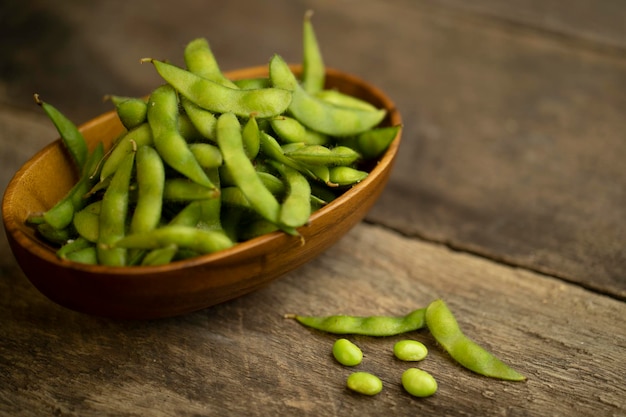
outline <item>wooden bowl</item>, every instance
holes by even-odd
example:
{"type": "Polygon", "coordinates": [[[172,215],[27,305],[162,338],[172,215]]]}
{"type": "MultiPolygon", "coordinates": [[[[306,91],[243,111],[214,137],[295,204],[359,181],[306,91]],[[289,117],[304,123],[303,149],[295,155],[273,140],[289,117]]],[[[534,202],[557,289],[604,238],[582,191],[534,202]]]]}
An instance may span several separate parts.
{"type": "MultiPolygon", "coordinates": [[[[160,266],[113,267],[88,265],[62,260],[55,255],[55,250],[39,238],[25,222],[30,213],[41,212],[50,207],[66,193],[77,179],[70,159],[59,139],[42,149],[18,170],[6,189],[2,203],[3,220],[11,250],[26,276],[39,291],[58,304],[80,312],[113,318],[134,319],[149,319],[173,316],[195,311],[250,293],[321,254],[364,218],[385,187],[400,143],[400,132],[385,153],[374,165],[367,178],[347,191],[331,203],[312,214],[310,224],[299,229],[304,240],[281,232],[275,232],[244,242],[224,251],[160,266]]],[[[401,117],[393,103],[382,91],[354,76],[335,70],[327,69],[327,85],[366,100],[389,111],[383,125],[396,125],[401,123],[401,117]]],[[[79,127],[92,148],[101,140],[107,148],[124,129],[114,111],[103,114],[79,127]]],[[[232,79],[267,76],[267,65],[234,71],[227,74],[232,79]]]]}

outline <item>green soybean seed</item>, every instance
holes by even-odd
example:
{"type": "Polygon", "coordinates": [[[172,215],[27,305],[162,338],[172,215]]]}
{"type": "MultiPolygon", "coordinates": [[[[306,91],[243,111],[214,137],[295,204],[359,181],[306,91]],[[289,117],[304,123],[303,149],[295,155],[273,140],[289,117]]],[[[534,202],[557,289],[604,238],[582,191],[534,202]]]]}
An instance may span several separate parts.
{"type": "Polygon", "coordinates": [[[431,374],[423,370],[415,368],[410,368],[403,372],[401,379],[402,384],[405,390],[410,394],[416,397],[427,397],[435,394],[438,388],[438,384],[431,374]]]}
{"type": "Polygon", "coordinates": [[[197,161],[188,146],[186,141],[180,133],[177,126],[178,110],[178,100],[176,92],[170,85],[165,84],[154,90],[150,95],[148,111],[148,120],[154,141],[154,145],[159,154],[168,165],[193,181],[208,188],[216,188],[197,161]]]}
{"type": "Polygon", "coordinates": [[[270,62],[270,79],[275,87],[284,89],[292,92],[292,98],[288,108],[292,115],[303,124],[309,128],[325,134],[338,137],[355,135],[375,127],[382,121],[386,114],[384,108],[373,111],[337,106],[319,99],[305,91],[285,61],[278,55],[274,55],[270,62]]]}
{"type": "Polygon", "coordinates": [[[394,344],[393,351],[395,356],[399,359],[403,361],[420,361],[424,359],[428,355],[428,350],[424,344],[418,341],[414,340],[402,340],[394,344]]]}
{"type": "Polygon", "coordinates": [[[54,106],[41,100],[38,94],[34,94],[35,101],[45,112],[56,128],[66,149],[68,150],[79,171],[82,171],[88,157],[88,149],[86,141],[76,125],[72,122],[54,106]]]}
{"type": "Polygon", "coordinates": [[[349,340],[344,338],[342,338],[335,341],[332,348],[332,353],[335,359],[341,364],[347,366],[355,366],[361,363],[363,358],[363,354],[360,348],[355,344],[349,340]]]}
{"type": "Polygon", "coordinates": [[[404,316],[356,316],[342,315],[320,316],[307,316],[292,314],[285,315],[286,318],[294,319],[303,325],[314,329],[333,334],[350,334],[372,336],[391,336],[421,329],[425,327],[425,308],[421,308],[413,311],[404,316]]]}
{"type": "Polygon", "coordinates": [[[230,88],[196,75],[179,67],[152,59],[146,60],[152,62],[159,74],[181,94],[199,106],[214,113],[233,113],[238,116],[247,117],[254,113],[258,118],[270,117],[281,114],[288,108],[291,101],[292,92],[278,88],[269,88],[245,90],[230,88]]]}
{"type": "Polygon", "coordinates": [[[346,383],[347,387],[351,390],[358,393],[370,396],[376,395],[382,391],[383,385],[382,381],[376,376],[370,373],[366,372],[354,372],[348,376],[346,383]]]}
{"type": "Polygon", "coordinates": [[[521,381],[527,379],[501,361],[496,357],[463,334],[456,319],[443,300],[435,300],[426,307],[425,321],[428,328],[435,339],[460,365],[478,374],[499,379],[515,381],[521,381]]]}

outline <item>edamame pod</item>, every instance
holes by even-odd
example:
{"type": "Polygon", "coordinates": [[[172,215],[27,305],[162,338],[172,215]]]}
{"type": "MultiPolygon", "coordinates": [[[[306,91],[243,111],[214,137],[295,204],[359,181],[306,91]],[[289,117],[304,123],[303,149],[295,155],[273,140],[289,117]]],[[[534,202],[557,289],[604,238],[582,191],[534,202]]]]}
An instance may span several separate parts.
{"type": "Polygon", "coordinates": [[[287,194],[281,205],[279,217],[279,223],[286,226],[296,228],[304,225],[308,223],[311,212],[311,188],[306,178],[298,171],[279,163],[275,163],[274,166],[279,172],[287,185],[287,194]]]}
{"type": "Polygon", "coordinates": [[[456,319],[443,300],[435,300],[428,305],[425,314],[425,321],[429,330],[437,342],[462,366],[478,374],[499,379],[515,381],[521,381],[526,379],[525,377],[505,364],[492,354],[463,334],[456,319]]]}
{"type": "Polygon", "coordinates": [[[354,334],[370,336],[391,336],[412,331],[421,329],[425,327],[425,308],[421,308],[413,311],[404,316],[369,316],[365,317],[357,316],[340,315],[322,316],[307,316],[292,314],[285,315],[286,318],[294,319],[303,325],[321,331],[334,334],[354,334]]]}
{"type": "Polygon", "coordinates": [[[142,123],[142,124],[124,133],[113,146],[103,164],[100,174],[100,180],[103,181],[111,176],[115,172],[126,155],[134,152],[139,147],[147,145],[153,145],[153,138],[149,123],[142,123]]]}
{"type": "Polygon", "coordinates": [[[263,217],[272,222],[277,223],[279,218],[280,206],[279,202],[265,186],[259,177],[252,163],[248,158],[245,152],[243,145],[241,126],[235,115],[231,113],[227,113],[220,116],[217,123],[217,142],[223,156],[225,166],[230,169],[234,181],[237,186],[242,192],[253,208],[263,217]]]}
{"type": "Polygon", "coordinates": [[[99,220],[99,233],[97,245],[97,257],[100,264],[112,266],[123,266],[127,264],[127,251],[123,248],[118,247],[114,248],[110,247],[115,241],[121,238],[125,235],[125,226],[128,212],[129,190],[129,186],[135,158],[135,152],[126,155],[113,177],[109,186],[105,192],[102,201],[99,220]]]}
{"type": "Polygon", "coordinates": [[[347,186],[355,184],[365,179],[369,174],[365,171],[360,170],[347,166],[337,166],[329,168],[330,182],[331,182],[340,186],[347,186]]]}
{"type": "Polygon", "coordinates": [[[87,194],[97,180],[98,172],[97,172],[100,162],[104,155],[104,148],[102,143],[100,142],[89,156],[84,166],[81,176],[77,182],[61,200],[43,214],[43,219],[51,226],[56,229],[63,229],[72,223],[74,213],[84,207],[86,201],[83,197],[87,194]]]}
{"type": "Polygon", "coordinates": [[[254,160],[258,154],[260,150],[260,132],[256,117],[252,115],[248,120],[243,127],[242,134],[242,138],[244,149],[246,154],[250,160],[254,160]]]}
{"type": "Polygon", "coordinates": [[[222,165],[223,161],[222,155],[218,147],[214,145],[206,143],[193,143],[188,145],[195,158],[202,168],[206,170],[220,167],[222,165]]]}
{"type": "Polygon", "coordinates": [[[155,148],[168,165],[193,181],[208,188],[216,189],[215,185],[211,182],[202,168],[198,163],[186,142],[177,129],[178,107],[178,101],[176,92],[170,85],[166,84],[154,90],[150,96],[148,111],[148,121],[152,134],[155,148]]]}
{"type": "Polygon", "coordinates": [[[198,76],[176,66],[152,59],[146,59],[153,64],[160,75],[181,94],[199,106],[214,113],[232,113],[238,116],[247,117],[253,114],[260,118],[273,116],[283,113],[288,107],[292,98],[291,92],[280,88],[270,88],[245,90],[230,88],[198,76]]]}
{"type": "Polygon", "coordinates": [[[289,107],[291,114],[303,124],[311,129],[333,136],[341,137],[359,134],[376,126],[383,120],[387,111],[383,109],[372,111],[336,106],[315,97],[304,90],[287,64],[280,55],[274,55],[270,62],[270,79],[275,87],[292,91],[293,95],[289,107]]]}
{"type": "Polygon", "coordinates": [[[309,10],[305,13],[303,25],[302,41],[303,45],[302,79],[303,87],[306,91],[313,94],[324,88],[325,80],[325,66],[317,38],[311,20],[313,12],[309,10]]]}
{"type": "Polygon", "coordinates": [[[136,178],[138,190],[137,200],[130,224],[130,232],[135,233],[148,231],[157,227],[160,221],[162,214],[162,208],[165,183],[165,167],[160,155],[152,146],[142,146],[138,148],[136,155],[136,178]]]}
{"type": "Polygon", "coordinates": [[[346,146],[337,146],[330,148],[320,145],[306,145],[285,153],[289,157],[295,160],[309,165],[322,166],[342,166],[351,165],[360,159],[361,155],[354,150],[346,146]]]}
{"type": "Polygon", "coordinates": [[[195,74],[230,88],[238,88],[237,85],[223,75],[208,42],[205,38],[198,38],[189,42],[184,49],[184,57],[185,63],[189,71],[195,74]]]}
{"type": "Polygon", "coordinates": [[[163,199],[167,200],[190,201],[195,200],[212,199],[218,197],[220,194],[220,190],[216,188],[210,188],[196,183],[184,178],[169,178],[164,181],[162,195],[163,199]]]}
{"type": "Polygon", "coordinates": [[[107,97],[113,102],[118,116],[120,120],[126,129],[130,130],[138,126],[146,121],[147,107],[147,103],[143,98],[125,97],[112,95],[107,97]]]}
{"type": "Polygon", "coordinates": [[[183,226],[168,225],[143,233],[128,235],[116,241],[111,245],[115,248],[138,249],[155,249],[175,245],[180,248],[184,248],[192,250],[202,254],[212,253],[232,247],[233,243],[223,232],[206,230],[193,227],[183,226]]]}
{"type": "Polygon", "coordinates": [[[99,233],[99,218],[101,209],[102,201],[98,200],[88,205],[84,208],[74,214],[73,225],[79,235],[86,240],[92,242],[97,242],[99,233]]]}
{"type": "Polygon", "coordinates": [[[86,142],[82,134],[76,125],[72,122],[54,106],[41,100],[38,94],[34,94],[34,98],[36,103],[42,108],[54,125],[61,137],[62,142],[70,154],[80,173],[82,171],[88,157],[88,150],[86,142]]]}
{"type": "Polygon", "coordinates": [[[328,143],[330,139],[328,136],[307,128],[297,120],[289,116],[281,115],[270,119],[270,124],[272,129],[283,142],[294,143],[300,143],[314,145],[322,145],[328,143]]]}
{"type": "Polygon", "coordinates": [[[191,122],[200,134],[207,139],[215,142],[216,136],[215,131],[216,121],[216,117],[209,111],[202,108],[183,96],[181,99],[182,106],[191,122]]]}

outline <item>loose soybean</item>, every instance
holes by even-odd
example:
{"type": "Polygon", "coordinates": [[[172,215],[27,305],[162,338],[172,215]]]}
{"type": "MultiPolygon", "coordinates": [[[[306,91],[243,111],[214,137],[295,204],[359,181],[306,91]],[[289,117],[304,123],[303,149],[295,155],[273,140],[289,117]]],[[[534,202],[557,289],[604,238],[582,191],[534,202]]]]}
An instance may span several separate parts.
{"type": "Polygon", "coordinates": [[[393,349],[394,354],[399,360],[406,361],[420,361],[426,358],[428,351],[427,347],[422,343],[418,341],[414,340],[402,340],[395,343],[393,349]]]}
{"type": "Polygon", "coordinates": [[[401,379],[402,385],[408,393],[416,397],[427,397],[435,394],[438,388],[438,385],[434,377],[429,373],[423,370],[416,368],[410,368],[403,372],[401,379]]]}
{"type": "Polygon", "coordinates": [[[349,340],[344,338],[342,338],[335,341],[333,345],[332,352],[335,359],[341,364],[347,366],[354,366],[358,365],[362,362],[363,358],[363,354],[360,348],[355,344],[349,340]]]}
{"type": "Polygon", "coordinates": [[[383,384],[380,378],[375,375],[368,372],[359,371],[361,372],[355,372],[349,375],[346,382],[348,388],[353,391],[364,395],[373,396],[381,392],[383,388],[383,384]]]}

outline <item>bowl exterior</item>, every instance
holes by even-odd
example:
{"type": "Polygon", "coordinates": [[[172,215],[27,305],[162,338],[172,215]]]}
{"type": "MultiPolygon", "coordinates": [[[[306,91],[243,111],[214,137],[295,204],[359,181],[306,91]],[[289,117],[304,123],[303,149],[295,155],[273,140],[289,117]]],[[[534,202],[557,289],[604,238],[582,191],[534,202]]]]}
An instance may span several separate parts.
{"type": "MultiPolygon", "coordinates": [[[[10,246],[18,263],[27,277],[38,290],[54,302],[77,311],[102,316],[127,319],[148,319],[174,316],[199,310],[241,296],[266,285],[277,278],[320,255],[363,219],[380,195],[388,180],[400,140],[400,132],[385,154],[372,169],[369,176],[328,205],[313,213],[309,224],[299,229],[300,238],[276,232],[247,241],[225,251],[156,267],[132,267],[112,268],[95,265],[85,265],[59,259],[52,249],[39,239],[25,221],[30,213],[43,211],[63,196],[76,179],[76,174],[69,169],[69,156],[65,153],[60,140],[56,140],[38,153],[17,172],[7,188],[3,200],[3,220],[10,246]]],[[[401,124],[400,115],[390,99],[377,89],[354,76],[330,69],[327,74],[327,85],[362,98],[388,110],[386,125],[401,124]]],[[[114,112],[109,112],[81,126],[81,131],[92,147],[101,141],[108,147],[124,129],[114,112]]],[[[228,73],[232,79],[267,75],[267,67],[255,67],[228,73]]]]}

